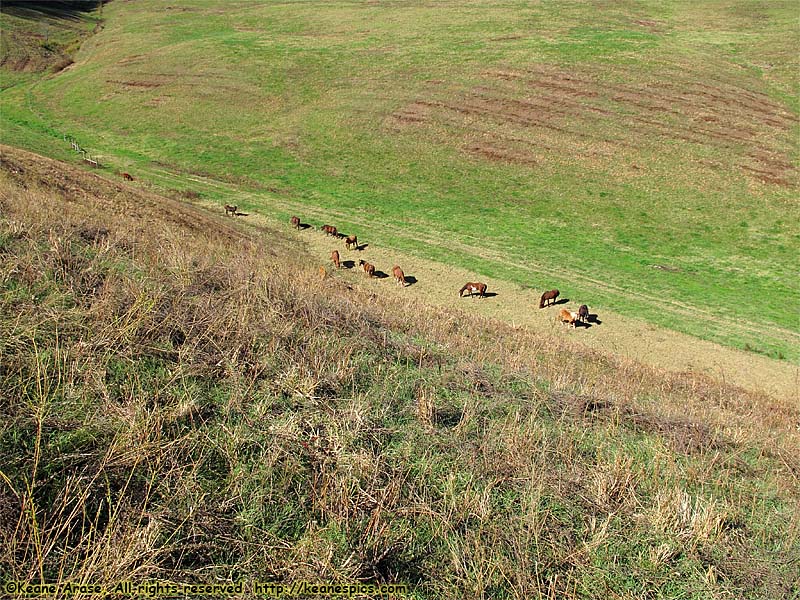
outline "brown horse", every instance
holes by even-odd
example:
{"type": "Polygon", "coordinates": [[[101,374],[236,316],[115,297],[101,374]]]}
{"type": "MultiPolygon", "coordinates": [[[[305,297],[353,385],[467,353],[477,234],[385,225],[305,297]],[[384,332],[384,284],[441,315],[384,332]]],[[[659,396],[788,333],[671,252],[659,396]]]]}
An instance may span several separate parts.
{"type": "Polygon", "coordinates": [[[460,289],[459,293],[459,297],[462,297],[465,291],[468,291],[470,296],[473,296],[476,291],[480,297],[485,297],[486,292],[487,288],[487,284],[479,282],[468,282],[460,289]]]}
{"type": "Polygon", "coordinates": [[[331,259],[336,268],[339,269],[340,267],[340,258],[338,250],[333,250],[331,253],[331,259]]]}
{"type": "Polygon", "coordinates": [[[396,264],[392,269],[392,275],[396,281],[398,285],[404,286],[408,285],[405,278],[404,274],[401,268],[396,264]]]}
{"type": "Polygon", "coordinates": [[[539,308],[543,308],[549,304],[554,303],[556,298],[559,296],[559,290],[556,289],[554,290],[547,291],[542,294],[540,301],[539,308]]]}
{"type": "Polygon", "coordinates": [[[299,217],[295,216],[292,216],[290,220],[291,224],[294,228],[299,230],[300,228],[300,221],[299,217]]]}
{"type": "Polygon", "coordinates": [[[329,225],[323,225],[321,229],[321,231],[327,235],[330,235],[336,237],[338,236],[338,232],[336,227],[329,225]]]}
{"type": "Polygon", "coordinates": [[[358,240],[356,235],[349,235],[345,240],[345,245],[348,250],[351,249],[351,245],[353,248],[358,249],[358,240]]]}
{"type": "Polygon", "coordinates": [[[234,216],[237,214],[238,210],[238,206],[236,205],[231,205],[225,204],[224,208],[226,216],[230,216],[228,215],[234,216]]]}
{"type": "Polygon", "coordinates": [[[359,260],[359,266],[361,266],[366,274],[370,277],[374,277],[375,269],[374,265],[368,263],[363,260],[359,260]]]}
{"type": "Polygon", "coordinates": [[[585,323],[589,320],[589,310],[587,305],[580,305],[578,312],[578,318],[580,322],[585,323]]]}
{"type": "Polygon", "coordinates": [[[123,179],[127,181],[134,181],[134,179],[129,173],[125,172],[122,174],[123,179]]]}
{"type": "Polygon", "coordinates": [[[561,309],[558,318],[562,323],[566,323],[570,325],[574,328],[576,327],[576,323],[578,319],[578,313],[570,311],[566,309],[561,309]]]}

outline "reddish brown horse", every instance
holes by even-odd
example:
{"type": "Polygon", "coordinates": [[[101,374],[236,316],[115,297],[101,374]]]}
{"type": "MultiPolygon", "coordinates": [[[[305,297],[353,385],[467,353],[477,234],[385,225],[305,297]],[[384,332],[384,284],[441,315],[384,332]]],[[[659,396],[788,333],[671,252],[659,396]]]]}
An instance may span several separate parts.
{"type": "Polygon", "coordinates": [[[125,172],[122,174],[123,179],[127,181],[134,181],[134,179],[129,173],[125,172]]]}
{"type": "Polygon", "coordinates": [[[359,260],[359,266],[363,266],[362,267],[364,271],[369,277],[373,277],[375,272],[375,268],[373,264],[368,263],[363,260],[359,260]]]}
{"type": "Polygon", "coordinates": [[[333,250],[331,254],[331,259],[336,268],[339,269],[340,267],[340,258],[338,250],[333,250]]]}
{"type": "Polygon", "coordinates": [[[540,301],[539,308],[543,308],[549,304],[554,304],[555,300],[559,295],[559,290],[556,289],[554,290],[547,291],[542,294],[540,301]]]}
{"type": "Polygon", "coordinates": [[[392,275],[396,281],[398,285],[406,286],[407,284],[404,274],[401,268],[397,265],[395,265],[392,270],[392,275]]]}
{"type": "Polygon", "coordinates": [[[480,297],[485,297],[486,292],[487,288],[487,284],[479,282],[468,282],[461,288],[459,292],[459,296],[462,297],[465,291],[469,292],[469,296],[473,296],[476,291],[480,297]]]}
{"type": "Polygon", "coordinates": [[[224,207],[225,212],[226,216],[230,215],[235,216],[238,211],[238,206],[234,205],[230,205],[226,204],[224,207]]]}
{"type": "Polygon", "coordinates": [[[299,230],[300,228],[300,221],[299,217],[295,216],[292,216],[290,220],[291,224],[294,228],[299,230]]]}
{"type": "Polygon", "coordinates": [[[323,225],[321,229],[321,231],[327,235],[330,235],[336,237],[338,236],[338,232],[336,227],[329,225],[323,225]]]}
{"type": "Polygon", "coordinates": [[[578,313],[570,311],[566,309],[561,309],[559,315],[559,319],[562,323],[566,323],[570,325],[574,328],[576,327],[576,323],[578,319],[578,313]]]}
{"type": "Polygon", "coordinates": [[[349,235],[345,240],[345,245],[347,249],[351,249],[351,246],[356,249],[358,249],[358,240],[356,235],[349,235]]]}

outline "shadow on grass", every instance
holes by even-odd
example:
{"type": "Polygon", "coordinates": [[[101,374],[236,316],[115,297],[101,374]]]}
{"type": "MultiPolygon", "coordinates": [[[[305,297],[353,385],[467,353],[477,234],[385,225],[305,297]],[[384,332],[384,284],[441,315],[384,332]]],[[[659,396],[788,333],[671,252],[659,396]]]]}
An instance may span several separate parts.
{"type": "Polygon", "coordinates": [[[0,12],[15,16],[19,18],[35,21],[40,21],[43,17],[73,21],[80,21],[84,14],[99,7],[101,2],[96,0],[5,0],[0,5],[0,12]]]}

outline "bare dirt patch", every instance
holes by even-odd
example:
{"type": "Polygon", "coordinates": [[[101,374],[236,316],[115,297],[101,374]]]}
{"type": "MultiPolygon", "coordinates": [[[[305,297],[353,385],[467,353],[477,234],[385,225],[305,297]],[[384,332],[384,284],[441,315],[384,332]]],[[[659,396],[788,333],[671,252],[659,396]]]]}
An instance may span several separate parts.
{"type": "Polygon", "coordinates": [[[130,88],[143,88],[148,89],[160,87],[165,84],[162,82],[142,81],[138,81],[134,80],[128,81],[117,80],[107,79],[106,82],[124,86],[130,88]]]}
{"type": "Polygon", "coordinates": [[[465,149],[469,154],[490,160],[530,166],[534,166],[537,162],[532,155],[510,149],[477,143],[468,145],[465,149]]]}
{"type": "Polygon", "coordinates": [[[430,105],[421,101],[412,103],[393,113],[390,117],[392,124],[402,126],[423,123],[427,121],[430,114],[430,105]]]}
{"type": "Polygon", "coordinates": [[[509,41],[523,39],[524,36],[520,34],[515,34],[513,35],[509,35],[491,38],[490,37],[490,41],[496,42],[509,41]]]}
{"type": "Polygon", "coordinates": [[[429,97],[419,98],[393,114],[396,123],[440,122],[448,125],[447,132],[462,130],[468,139],[475,130],[482,130],[486,152],[468,143],[461,144],[468,153],[518,164],[520,157],[499,139],[498,129],[532,141],[551,133],[557,142],[556,153],[568,153],[573,148],[601,142],[612,146],[612,156],[619,148],[640,151],[668,147],[675,142],[692,145],[705,154],[722,153],[730,157],[729,167],[767,183],[784,186],[796,185],[799,176],[789,153],[794,144],[792,132],[799,119],[777,100],[722,79],[709,81],[693,72],[666,70],[650,81],[640,82],[634,77],[626,78],[634,83],[623,83],[589,71],[570,71],[547,65],[533,65],[524,69],[493,69],[485,71],[483,83],[446,94],[433,87],[429,88],[429,97]]]}
{"type": "Polygon", "coordinates": [[[663,29],[664,25],[654,20],[644,19],[638,19],[633,21],[633,23],[642,27],[646,29],[652,33],[660,33],[663,29]]]}

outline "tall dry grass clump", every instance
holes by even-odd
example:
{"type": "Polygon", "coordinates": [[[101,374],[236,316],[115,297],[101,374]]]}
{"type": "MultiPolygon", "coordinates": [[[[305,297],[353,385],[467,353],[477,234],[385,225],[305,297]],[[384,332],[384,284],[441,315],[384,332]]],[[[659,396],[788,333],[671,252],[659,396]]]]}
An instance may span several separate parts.
{"type": "Polygon", "coordinates": [[[240,228],[190,207],[15,151],[4,150],[0,186],[0,567],[3,577],[29,582],[62,581],[114,584],[122,580],[404,582],[419,598],[644,597],[785,597],[797,592],[798,524],[797,407],[691,376],[668,375],[537,336],[520,329],[374,294],[337,274],[321,280],[316,263],[303,259],[282,232],[240,228]]]}

